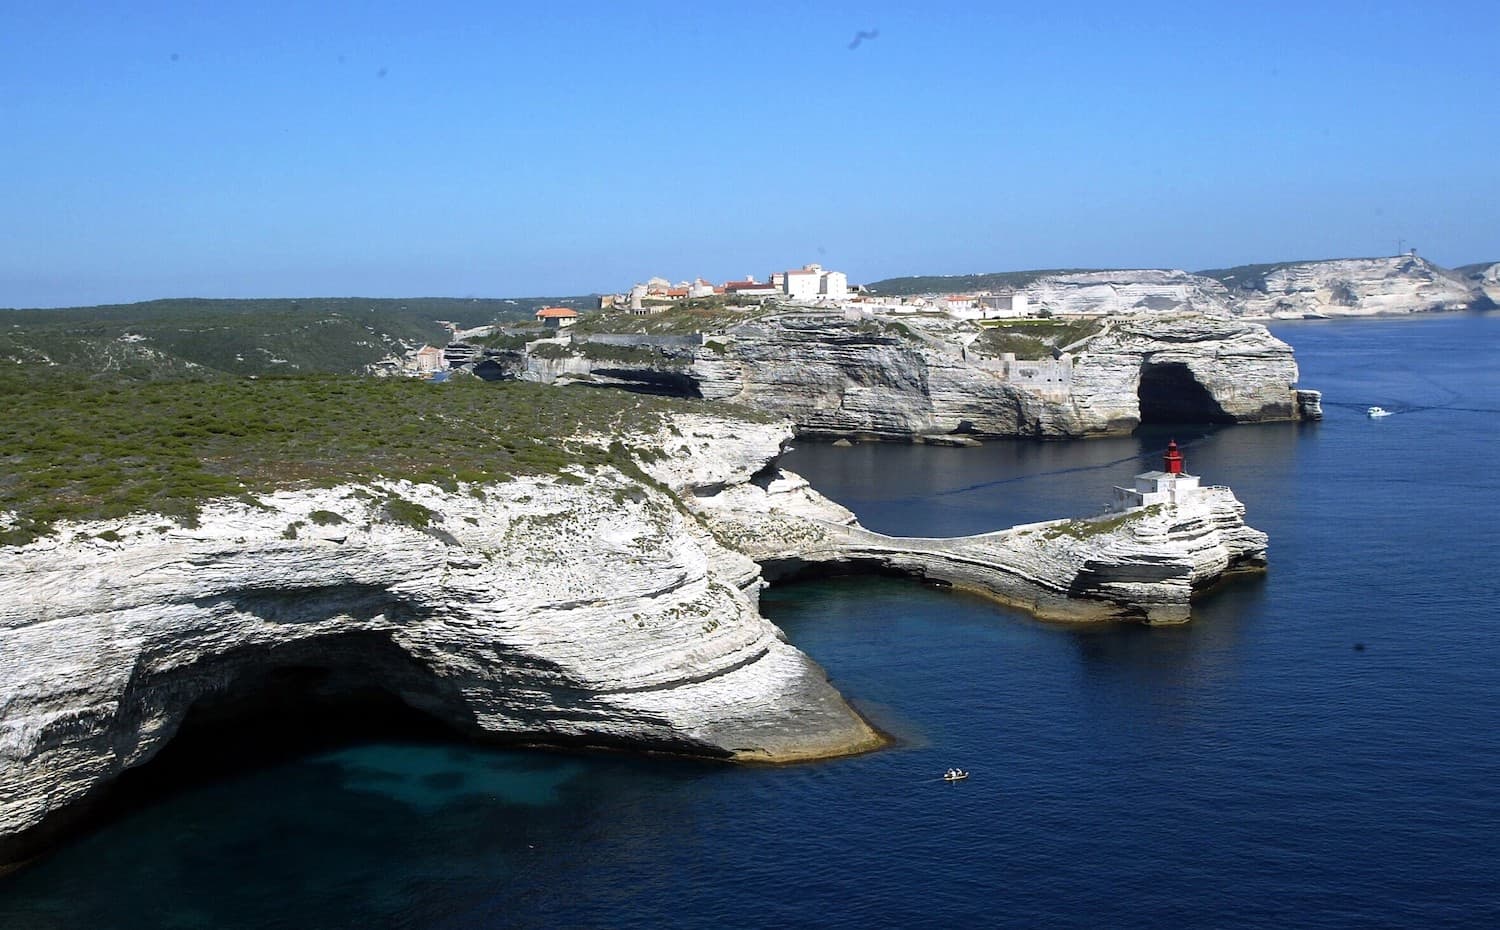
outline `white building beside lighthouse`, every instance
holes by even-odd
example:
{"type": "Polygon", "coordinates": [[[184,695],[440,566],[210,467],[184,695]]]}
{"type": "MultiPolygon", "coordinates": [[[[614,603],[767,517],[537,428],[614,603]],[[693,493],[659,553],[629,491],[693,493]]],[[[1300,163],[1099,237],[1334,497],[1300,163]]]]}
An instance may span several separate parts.
{"type": "Polygon", "coordinates": [[[1118,509],[1128,509],[1162,503],[1177,504],[1186,502],[1197,496],[1200,490],[1199,478],[1185,472],[1185,461],[1174,439],[1170,441],[1164,456],[1164,470],[1144,472],[1135,476],[1134,488],[1115,487],[1115,502],[1118,509]]]}

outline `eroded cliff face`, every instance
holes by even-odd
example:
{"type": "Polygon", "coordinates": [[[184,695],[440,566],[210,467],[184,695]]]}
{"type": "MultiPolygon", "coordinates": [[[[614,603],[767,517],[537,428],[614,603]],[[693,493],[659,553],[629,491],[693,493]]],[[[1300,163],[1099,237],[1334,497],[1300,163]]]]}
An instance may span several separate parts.
{"type": "Polygon", "coordinates": [[[972,322],[910,316],[862,318],[815,311],[772,314],[737,325],[714,337],[713,345],[675,356],[656,368],[592,361],[581,357],[532,359],[522,377],[554,384],[578,377],[591,383],[654,390],[681,381],[677,393],[737,404],[792,419],[799,435],[827,439],[849,437],[901,440],[958,433],[1000,437],[1067,438],[1127,433],[1143,422],[1253,422],[1300,419],[1316,408],[1296,403],[1294,387],[1299,376],[1291,348],[1259,324],[1203,314],[1161,312],[1106,318],[1101,332],[1073,346],[1063,357],[1007,362],[972,348],[982,329],[972,322]]]}
{"type": "Polygon", "coordinates": [[[1061,315],[1110,316],[1192,312],[1254,320],[1400,314],[1473,308],[1478,300],[1500,302],[1500,286],[1482,274],[1472,280],[1413,255],[1404,256],[1253,265],[1196,274],[1178,270],[1145,269],[1046,274],[1023,286],[1031,312],[1044,311],[1061,315]]]}
{"type": "Polygon", "coordinates": [[[769,762],[836,756],[874,748],[882,741],[829,684],[823,671],[783,639],[755,607],[763,580],[814,566],[893,569],[972,590],[1052,619],[1181,622],[1194,592],[1231,570],[1264,564],[1265,536],[1244,525],[1242,509],[1226,489],[1208,489],[1190,506],[1157,507],[1099,521],[1056,521],[960,539],[900,539],[863,530],[848,512],[775,464],[791,425],[678,412],[648,436],[630,436],[637,464],[448,489],[397,481],[282,491],[257,500],[211,503],[192,529],[152,516],[65,527],[57,536],[0,550],[0,867],[38,851],[127,769],[150,761],[200,705],[216,708],[295,673],[323,698],[373,689],[469,735],[532,743],[620,747],[769,762]]]}
{"type": "MultiPolygon", "coordinates": [[[[878,745],[878,737],[829,685],[822,670],[785,641],[755,608],[760,575],[755,562],[722,546],[672,495],[607,467],[566,479],[530,478],[452,491],[405,482],[279,492],[253,506],[238,502],[212,503],[192,530],[153,516],[67,527],[58,537],[0,550],[0,861],[24,857],[124,770],[148,761],[173,735],[194,705],[279,669],[321,674],[330,689],[375,687],[469,735],[539,743],[624,746],[743,760],[783,761],[858,752],[878,745]],[[392,493],[431,510],[440,519],[423,528],[392,521],[386,503],[392,493]]],[[[697,418],[660,436],[707,452],[709,437],[733,433],[741,439],[712,454],[678,457],[674,480],[680,490],[744,482],[778,452],[788,427],[697,418]]]]}
{"type": "Polygon", "coordinates": [[[1170,315],[1150,318],[1136,317],[1111,320],[1074,363],[1073,393],[1090,411],[1093,422],[1130,429],[1143,422],[1259,422],[1300,418],[1294,388],[1300,376],[1291,347],[1272,335],[1260,324],[1194,315],[1170,315]]]}
{"type": "Polygon", "coordinates": [[[1230,290],[1233,312],[1241,317],[1258,319],[1387,315],[1468,309],[1478,296],[1474,287],[1455,274],[1413,255],[1383,258],[1322,261],[1281,265],[1262,273],[1237,276],[1230,290]]]}
{"type": "Polygon", "coordinates": [[[861,528],[847,510],[822,498],[794,473],[773,470],[754,483],[734,486],[700,500],[700,508],[715,531],[729,545],[757,559],[771,579],[813,571],[895,571],[981,594],[1044,619],[1073,622],[1126,621],[1172,625],[1190,620],[1192,598],[1230,573],[1262,571],[1267,561],[1267,536],[1244,523],[1244,508],[1227,487],[1202,488],[1186,500],[1092,518],[1055,520],[959,538],[892,537],[861,528]]]}
{"type": "Polygon", "coordinates": [[[1043,310],[1062,315],[1134,315],[1152,312],[1194,312],[1212,315],[1230,315],[1233,311],[1228,290],[1216,280],[1178,270],[1143,269],[1050,275],[1038,279],[1024,288],[1032,312],[1043,310]]]}
{"type": "Polygon", "coordinates": [[[802,434],[824,437],[859,435],[896,439],[959,432],[983,435],[1061,438],[1129,432],[1143,421],[1248,422],[1298,418],[1293,389],[1299,375],[1291,348],[1257,324],[1198,314],[1155,314],[1116,319],[1067,358],[1009,367],[970,352],[957,341],[915,337],[877,321],[853,321],[834,316],[784,318],[752,322],[732,329],[724,356],[701,357],[692,369],[705,397],[729,400],[790,417],[802,434]]]}
{"type": "Polygon", "coordinates": [[[1484,268],[1476,273],[1470,281],[1488,301],[1492,307],[1500,307],[1500,263],[1496,263],[1484,268]]]}

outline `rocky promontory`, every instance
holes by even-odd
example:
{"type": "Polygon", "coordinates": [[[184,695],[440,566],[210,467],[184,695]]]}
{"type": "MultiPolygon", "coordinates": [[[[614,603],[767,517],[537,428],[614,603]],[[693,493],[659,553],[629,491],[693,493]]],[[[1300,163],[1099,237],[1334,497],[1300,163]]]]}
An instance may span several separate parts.
{"type": "Polygon", "coordinates": [[[1193,312],[1219,316],[1233,315],[1230,292],[1215,279],[1178,270],[1141,269],[1050,274],[1039,277],[1024,287],[1030,308],[1058,315],[1126,315],[1153,312],[1193,312]]]}
{"type": "MultiPolygon", "coordinates": [[[[605,466],[450,490],[407,482],[357,483],[209,503],[191,529],[153,515],[60,527],[53,536],[0,550],[0,863],[24,857],[124,771],[152,759],[195,709],[224,703],[293,670],[316,675],[328,696],[374,686],[466,735],[512,741],[657,750],[728,759],[776,762],[864,751],[881,740],[827,682],[825,674],[757,612],[760,571],[746,556],[720,545],[669,489],[605,466]],[[391,518],[393,499],[406,502],[397,513],[432,514],[432,519],[391,518]]],[[[701,419],[673,438],[690,443],[694,429],[740,433],[744,440],[710,456],[679,459],[682,487],[746,482],[782,446],[786,426],[701,419]]]]}
{"type": "Polygon", "coordinates": [[[1483,300],[1486,295],[1460,275],[1413,255],[1391,257],[1335,260],[1241,267],[1206,273],[1227,287],[1233,314],[1246,318],[1261,319],[1387,315],[1471,309],[1483,300]]]}
{"type": "Polygon", "coordinates": [[[769,579],[830,572],[871,571],[903,574],[982,595],[1048,620],[1076,622],[1113,621],[1171,624],[1189,621],[1192,599],[1231,573],[1260,571],[1266,566],[1267,536],[1244,523],[1244,508],[1227,487],[1205,487],[1179,503],[1153,505],[1087,518],[1060,519],[957,538],[894,537],[861,528],[849,512],[816,494],[799,475],[772,469],[752,484],[735,486],[699,502],[715,533],[759,562],[769,579]]]}
{"type": "Polygon", "coordinates": [[[1291,348],[1258,324],[1195,313],[1155,313],[1107,318],[1080,331],[1082,337],[1061,346],[1042,344],[1026,334],[1070,329],[1044,321],[1017,331],[1035,351],[1020,359],[987,337],[1000,330],[935,314],[896,316],[807,311],[765,314],[726,328],[699,346],[658,351],[632,361],[589,358],[587,344],[545,343],[547,354],[531,353],[520,376],[543,382],[579,380],[661,388],[789,417],[801,435],[825,438],[860,437],[904,440],[955,433],[982,436],[1068,438],[1127,433],[1144,422],[1254,422],[1300,419],[1310,412],[1297,398],[1298,369],[1291,348]]]}
{"type": "MultiPolygon", "coordinates": [[[[1232,494],[1211,490],[1195,507],[1143,509],[1094,520],[1065,520],[954,540],[897,539],[861,529],[849,513],[775,465],[792,425],[679,411],[630,441],[631,458],[488,482],[440,484],[370,479],[209,501],[191,522],[151,515],[58,524],[50,534],[0,550],[0,867],[34,854],[80,818],[124,771],[148,763],[185,725],[206,714],[233,726],[238,705],[300,681],[297,701],[314,704],[375,690],[466,736],[519,743],[654,750],[730,760],[776,762],[843,755],[875,748],[882,740],[829,684],[825,672],[790,644],[756,609],[765,580],[807,570],[895,570],[982,593],[1050,619],[1180,622],[1194,593],[1227,572],[1264,563],[1265,537],[1245,526],[1232,494]]],[[[577,440],[622,443],[614,433],[577,440]]]]}

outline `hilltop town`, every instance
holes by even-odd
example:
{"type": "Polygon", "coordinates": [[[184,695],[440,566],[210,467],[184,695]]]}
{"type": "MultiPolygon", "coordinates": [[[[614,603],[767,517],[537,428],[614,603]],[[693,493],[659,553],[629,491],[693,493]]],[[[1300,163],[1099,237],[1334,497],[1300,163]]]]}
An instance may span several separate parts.
{"type": "Polygon", "coordinates": [[[1010,345],[1025,360],[1027,350],[1038,350],[1027,321],[1080,324],[1143,315],[1199,314],[1230,320],[1291,320],[1495,308],[1500,302],[1500,266],[1470,266],[1450,270],[1418,257],[1415,250],[1391,257],[1267,264],[1193,273],[1176,270],[1062,270],[921,278],[892,278],[866,285],[849,284],[849,275],[816,264],[715,284],[702,277],[674,283],[665,278],[649,278],[621,291],[597,297],[597,309],[581,312],[582,300],[571,300],[574,306],[542,306],[524,326],[452,327],[454,337],[444,348],[425,344],[402,357],[389,357],[377,371],[431,377],[449,369],[475,365],[487,351],[517,350],[529,341],[558,338],[564,330],[589,333],[588,341],[599,342],[612,332],[631,344],[649,345],[648,336],[702,339],[764,314],[826,314],[858,321],[889,321],[953,344],[960,354],[1010,345]]]}

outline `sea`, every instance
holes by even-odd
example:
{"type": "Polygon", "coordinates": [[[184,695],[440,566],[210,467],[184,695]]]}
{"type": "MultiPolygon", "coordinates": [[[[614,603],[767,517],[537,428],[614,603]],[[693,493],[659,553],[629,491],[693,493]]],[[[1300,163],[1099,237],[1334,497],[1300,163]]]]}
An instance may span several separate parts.
{"type": "Polygon", "coordinates": [[[1052,625],[975,598],[887,577],[849,577],[781,584],[764,592],[763,610],[894,743],[862,757],[783,767],[730,766],[659,757],[497,750],[400,730],[267,752],[229,766],[186,750],[151,792],[0,884],[0,928],[355,928],[1496,927],[1500,920],[1500,315],[1276,323],[1271,330],[1295,347],[1304,385],[1324,391],[1323,422],[1242,426],[1151,425],[1128,438],[1074,442],[990,441],[980,448],[799,443],[783,463],[881,532],[924,535],[967,534],[1050,517],[1094,513],[1174,437],[1204,483],[1230,485],[1270,540],[1269,573],[1213,591],[1184,626],[1052,625]],[[961,783],[940,780],[950,765],[973,773],[961,783]],[[1371,404],[1394,415],[1368,419],[1371,404]]]}

